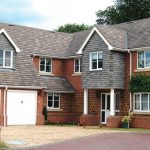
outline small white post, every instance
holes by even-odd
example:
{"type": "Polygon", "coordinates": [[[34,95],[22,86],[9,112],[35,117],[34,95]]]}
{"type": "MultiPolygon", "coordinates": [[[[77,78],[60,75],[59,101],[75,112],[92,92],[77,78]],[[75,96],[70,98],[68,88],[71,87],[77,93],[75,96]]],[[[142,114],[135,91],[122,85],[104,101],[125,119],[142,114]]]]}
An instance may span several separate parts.
{"type": "Polygon", "coordinates": [[[84,89],[84,114],[87,115],[88,113],[88,89],[84,89]]]}
{"type": "Polygon", "coordinates": [[[110,94],[110,115],[113,116],[115,115],[115,108],[114,104],[115,100],[114,89],[111,89],[110,94]]]}

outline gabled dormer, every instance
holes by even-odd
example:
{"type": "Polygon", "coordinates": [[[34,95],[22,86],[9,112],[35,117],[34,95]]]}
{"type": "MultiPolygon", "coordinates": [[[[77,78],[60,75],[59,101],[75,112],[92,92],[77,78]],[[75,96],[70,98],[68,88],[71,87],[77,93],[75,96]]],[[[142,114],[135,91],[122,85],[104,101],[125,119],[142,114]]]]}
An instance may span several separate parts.
{"type": "Polygon", "coordinates": [[[19,51],[20,53],[20,50],[8,34],[4,29],[1,29],[0,32],[0,68],[3,69],[1,68],[6,68],[10,69],[13,68],[13,64],[14,52],[18,53],[19,51]]]}

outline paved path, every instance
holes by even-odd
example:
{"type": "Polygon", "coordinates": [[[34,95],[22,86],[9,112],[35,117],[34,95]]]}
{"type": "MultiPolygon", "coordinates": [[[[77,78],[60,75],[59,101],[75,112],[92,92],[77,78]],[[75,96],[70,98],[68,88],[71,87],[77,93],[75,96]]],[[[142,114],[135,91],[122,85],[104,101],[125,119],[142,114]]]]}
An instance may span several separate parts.
{"type": "Polygon", "coordinates": [[[54,144],[50,144],[42,146],[29,148],[24,150],[150,150],[150,134],[146,133],[109,133],[105,134],[93,135],[91,136],[68,140],[62,142],[58,142],[54,144]]]}

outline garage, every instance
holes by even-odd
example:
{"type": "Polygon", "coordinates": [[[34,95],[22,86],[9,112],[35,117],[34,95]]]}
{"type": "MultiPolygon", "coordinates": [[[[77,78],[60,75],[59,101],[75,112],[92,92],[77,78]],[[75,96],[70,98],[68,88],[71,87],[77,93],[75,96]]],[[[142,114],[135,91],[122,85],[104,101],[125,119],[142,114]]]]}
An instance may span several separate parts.
{"type": "Polygon", "coordinates": [[[7,93],[7,125],[32,125],[36,124],[36,120],[37,104],[37,92],[35,91],[26,91],[8,90],[7,93]]]}

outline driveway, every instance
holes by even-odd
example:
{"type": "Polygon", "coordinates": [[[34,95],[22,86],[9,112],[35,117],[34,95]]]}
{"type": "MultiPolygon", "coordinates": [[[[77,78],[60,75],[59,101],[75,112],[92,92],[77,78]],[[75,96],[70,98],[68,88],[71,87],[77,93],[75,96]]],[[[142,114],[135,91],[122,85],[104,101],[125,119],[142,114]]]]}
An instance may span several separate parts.
{"type": "Polygon", "coordinates": [[[91,135],[99,134],[116,132],[117,131],[99,130],[99,128],[91,129],[90,128],[86,129],[82,127],[78,126],[54,126],[50,125],[52,126],[13,126],[3,127],[2,130],[2,136],[1,134],[2,141],[6,142],[9,146],[11,148],[18,148],[25,147],[34,146],[52,143],[63,141],[68,139],[72,139],[76,138],[83,137],[91,135]]]}
{"type": "Polygon", "coordinates": [[[77,139],[67,140],[63,142],[56,143],[38,147],[34,147],[26,149],[25,150],[65,150],[150,150],[149,144],[150,140],[150,134],[140,133],[110,133],[106,134],[101,134],[85,137],[79,138],[77,139]]]}

